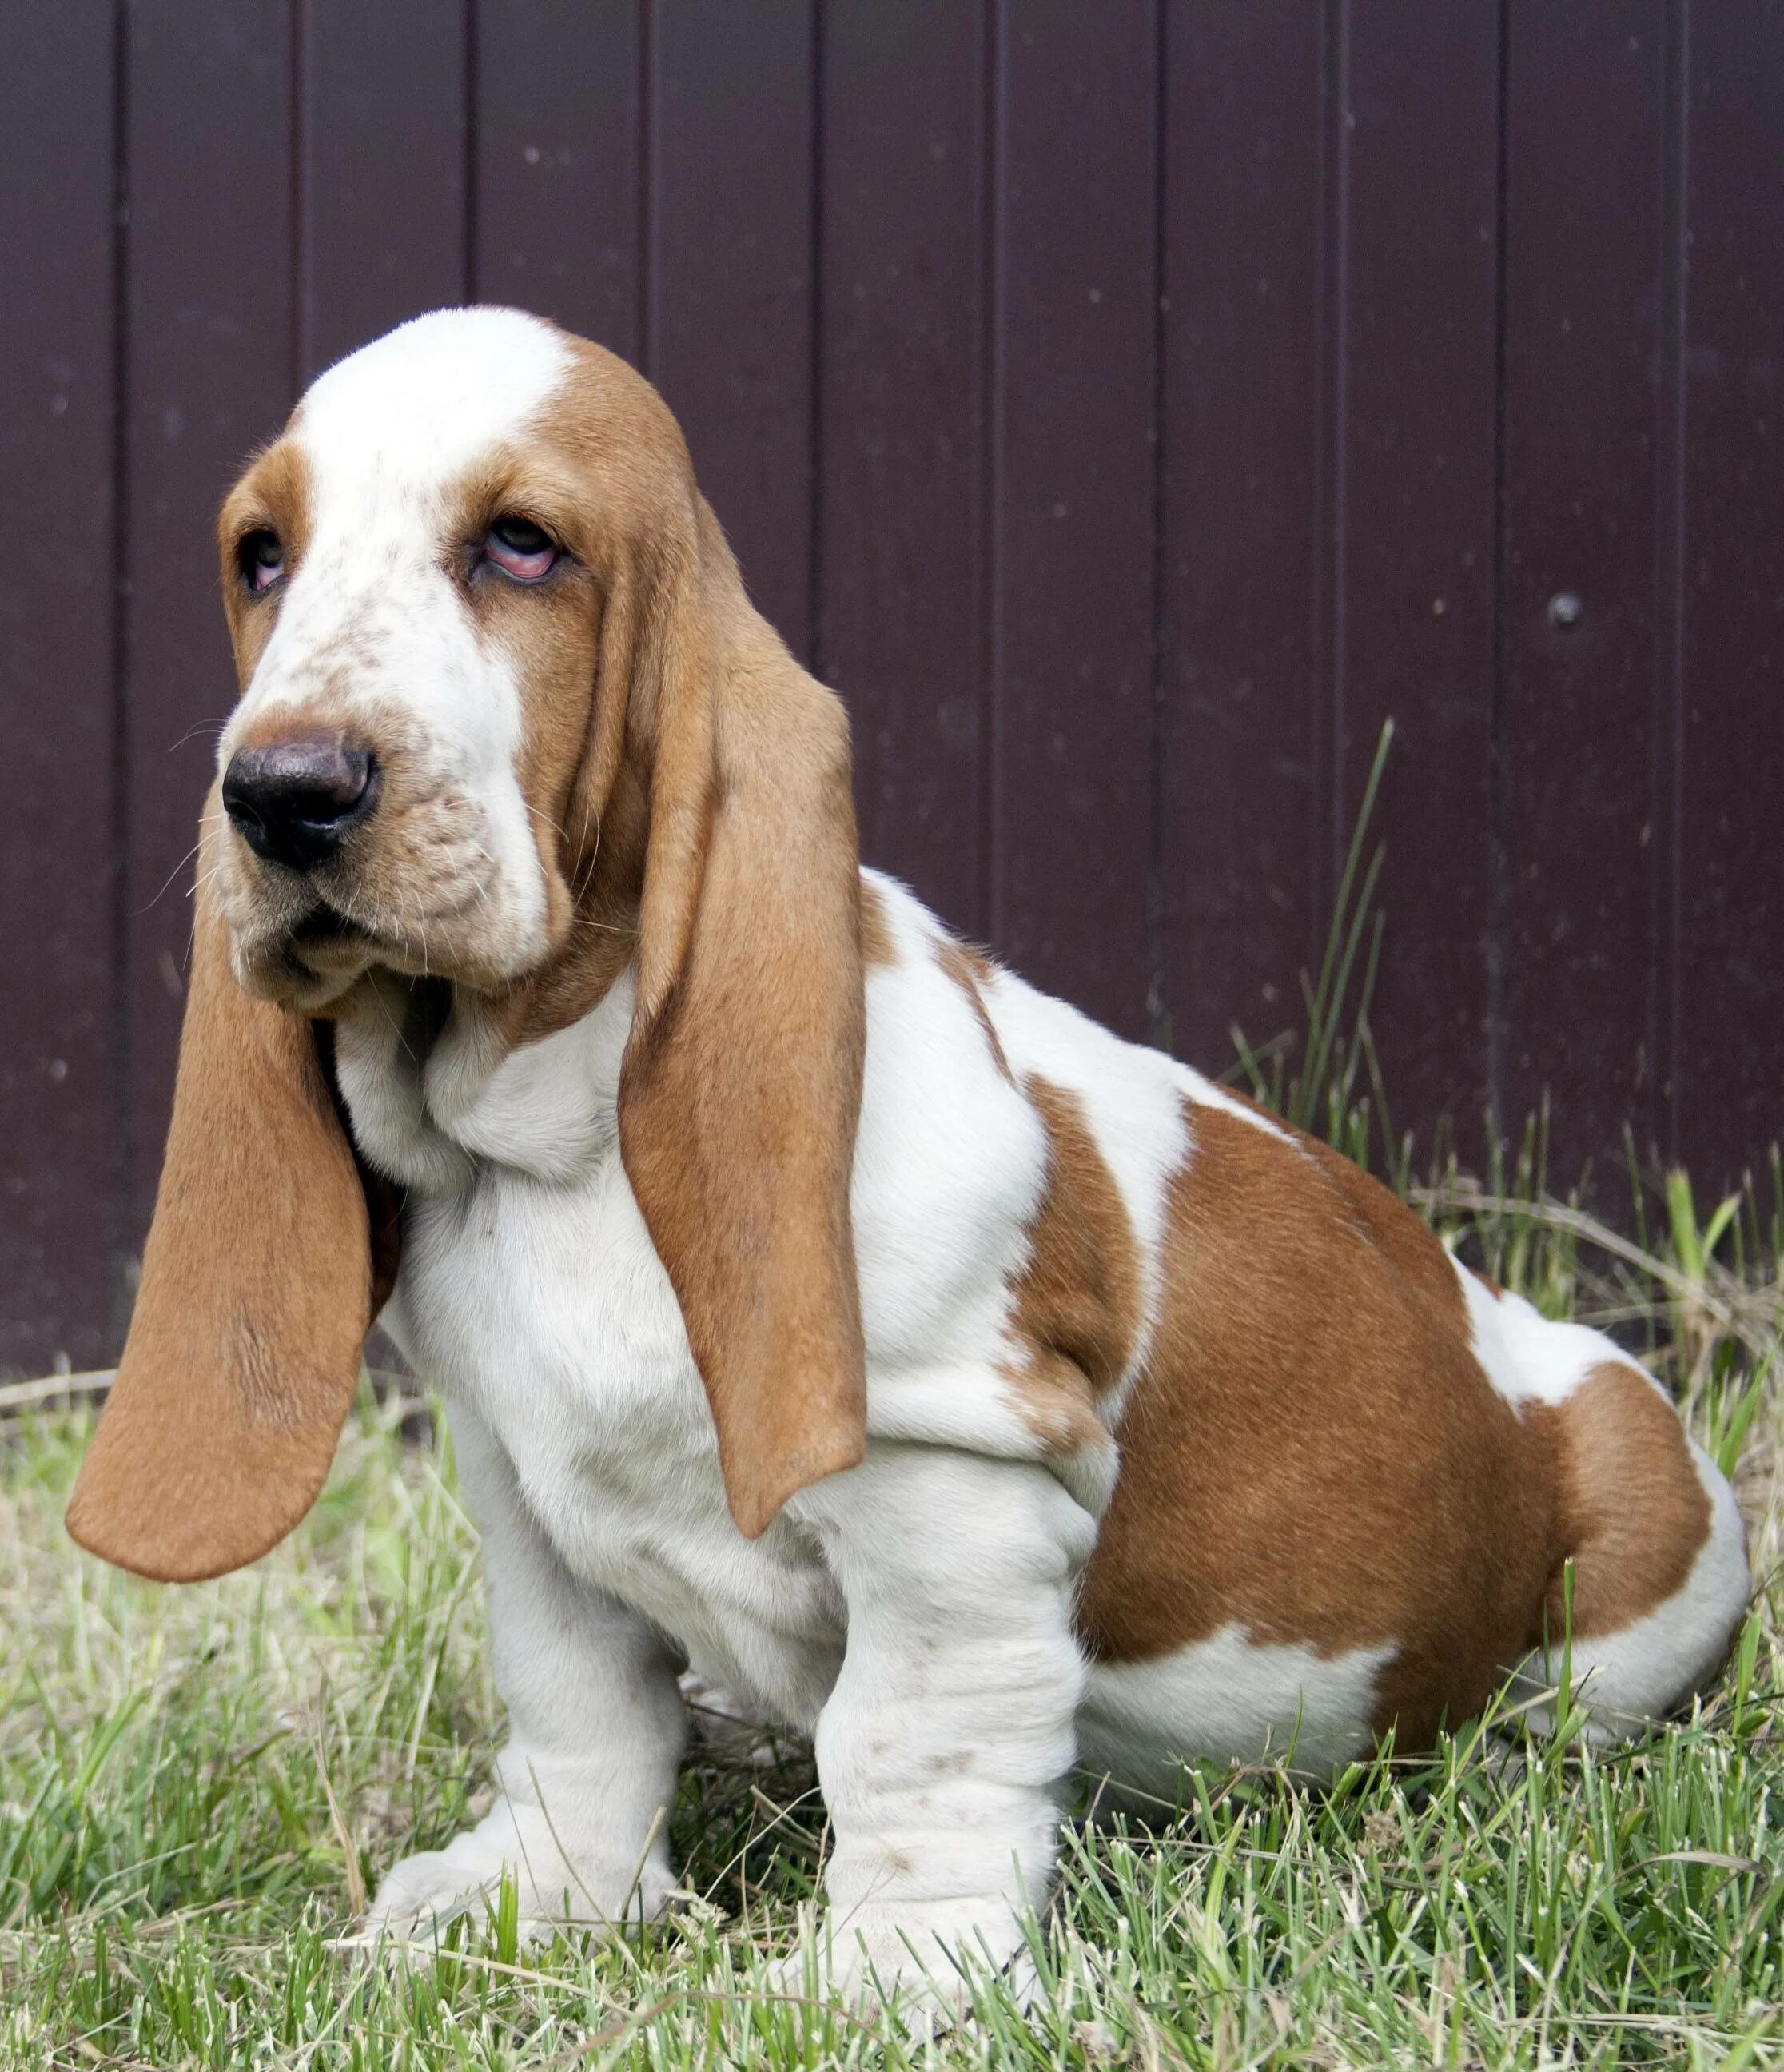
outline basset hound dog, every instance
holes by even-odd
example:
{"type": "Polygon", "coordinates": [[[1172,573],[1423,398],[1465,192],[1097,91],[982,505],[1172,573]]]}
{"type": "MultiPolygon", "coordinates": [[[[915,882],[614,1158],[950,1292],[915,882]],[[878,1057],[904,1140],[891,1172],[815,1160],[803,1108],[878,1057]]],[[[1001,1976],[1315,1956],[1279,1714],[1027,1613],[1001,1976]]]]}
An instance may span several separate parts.
{"type": "Polygon", "coordinates": [[[520,312],[475,307],[419,318],[324,372],[222,507],[223,590],[240,684],[202,829],[194,948],[171,1131],[127,1350],[68,1512],[81,1545],[151,1578],[204,1578],[254,1560],[302,1519],[322,1486],[375,1318],[447,1405],[467,1501],[484,1545],[496,1681],[509,1717],[494,1810],[444,1849],[397,1863],[374,1897],[372,1925],[405,1934],[514,1877],[528,1920],[597,1920],[664,1907],[676,1884],[663,1827],[685,1742],[684,1669],[812,1738],[833,1837],[825,1873],[836,1984],[897,1980],[961,1947],[1006,1960],[1050,1887],[1063,1788],[1075,1767],[1169,1800],[1185,1760],[1283,1762],[1327,1778],[1387,1732],[1410,1753],[1521,1675],[1539,1720],[1564,1643],[1597,1733],[1623,1735],[1687,1700],[1723,1661],[1749,1588],[1736,1500],[1655,1383],[1604,1335],[1552,1320],[1465,1270],[1408,1210],[1343,1158],[1164,1054],[1121,1041],[957,939],[903,887],[858,864],[845,717],[752,607],[672,416],[647,381],[610,353],[520,312]]]}

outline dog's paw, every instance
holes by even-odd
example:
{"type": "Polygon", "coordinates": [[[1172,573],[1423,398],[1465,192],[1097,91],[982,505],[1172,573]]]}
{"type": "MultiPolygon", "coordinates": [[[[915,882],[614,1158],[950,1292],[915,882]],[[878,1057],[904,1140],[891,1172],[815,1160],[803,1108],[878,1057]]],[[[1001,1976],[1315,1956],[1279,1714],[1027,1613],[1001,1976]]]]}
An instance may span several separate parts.
{"type": "Polygon", "coordinates": [[[397,1862],[380,1884],[356,1940],[430,1942],[453,1916],[495,1909],[504,1877],[515,1883],[522,1940],[537,1942],[564,1927],[603,1930],[660,1916],[666,1906],[673,1885],[666,1862],[619,1863],[606,1850],[561,1846],[561,1839],[538,1808],[504,1803],[441,1851],[419,1852],[397,1862]]]}
{"type": "Polygon", "coordinates": [[[861,1906],[846,1917],[804,1915],[798,1943],[771,1971],[771,1989],[781,1998],[838,2004],[866,2018],[894,2012],[916,2031],[927,2033],[957,2024],[970,2013],[975,1993],[998,1974],[1003,1975],[1003,1991],[1026,2005],[1038,1983],[1021,1921],[1006,1904],[964,1900],[900,1908],[861,1906]]]}

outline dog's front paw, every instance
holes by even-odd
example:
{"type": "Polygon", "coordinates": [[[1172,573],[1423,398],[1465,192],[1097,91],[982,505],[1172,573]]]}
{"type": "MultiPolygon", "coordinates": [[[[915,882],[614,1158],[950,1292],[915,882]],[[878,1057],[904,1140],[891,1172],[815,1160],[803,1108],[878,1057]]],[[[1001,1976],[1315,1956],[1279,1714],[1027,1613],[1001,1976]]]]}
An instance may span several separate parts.
{"type": "Polygon", "coordinates": [[[1006,1902],[962,1899],[902,1906],[862,1905],[847,1915],[805,1916],[797,1945],[772,1971],[773,1990],[783,1997],[832,2002],[869,2016],[892,2009],[923,2028],[958,2021],[971,2010],[975,1988],[1001,1972],[1005,1988],[1026,2004],[1037,1983],[1022,1922],[1006,1902]]]}
{"type": "Polygon", "coordinates": [[[495,1906],[504,1876],[515,1881],[523,1940],[537,1942],[563,1926],[607,1929],[623,1922],[656,1918],[664,1910],[673,1883],[666,1862],[648,1858],[640,1870],[635,1860],[622,1864],[605,1849],[565,1844],[539,1808],[504,1803],[441,1851],[416,1853],[397,1863],[381,1882],[362,1925],[363,1940],[430,1941],[453,1915],[495,1906]]]}

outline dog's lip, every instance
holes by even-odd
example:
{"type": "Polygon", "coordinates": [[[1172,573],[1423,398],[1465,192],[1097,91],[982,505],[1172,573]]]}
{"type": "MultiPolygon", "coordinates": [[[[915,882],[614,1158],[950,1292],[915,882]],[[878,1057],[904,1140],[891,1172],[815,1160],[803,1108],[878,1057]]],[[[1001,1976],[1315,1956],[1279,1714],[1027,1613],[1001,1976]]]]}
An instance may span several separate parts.
{"type": "Polygon", "coordinates": [[[298,944],[331,942],[356,937],[370,938],[372,932],[325,902],[320,903],[292,929],[290,940],[298,944]]]}
{"type": "Polygon", "coordinates": [[[362,962],[380,950],[388,951],[401,947],[323,901],[284,935],[281,953],[321,976],[334,976],[347,966],[362,962]]]}

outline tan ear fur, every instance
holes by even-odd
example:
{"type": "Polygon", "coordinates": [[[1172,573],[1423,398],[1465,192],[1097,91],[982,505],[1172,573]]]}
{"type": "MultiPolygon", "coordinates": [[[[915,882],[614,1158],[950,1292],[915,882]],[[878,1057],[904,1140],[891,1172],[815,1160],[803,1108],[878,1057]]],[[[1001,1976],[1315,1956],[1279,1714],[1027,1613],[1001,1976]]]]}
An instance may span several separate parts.
{"type": "Polygon", "coordinates": [[[638,953],[638,1002],[619,1090],[622,1156],[652,1240],[675,1286],[717,1426],[728,1503],[742,1532],[756,1537],[796,1490],[861,1459],[865,1443],[865,1361],[849,1201],[865,1041],[858,867],[847,725],[839,701],[800,669],[747,602],[716,521],[700,504],[695,541],[662,572],[639,634],[633,718],[649,733],[650,813],[638,953]]]}
{"type": "Polygon", "coordinates": [[[156,1581],[198,1581],[245,1564],[267,1551],[302,1518],[319,1494],[353,1395],[375,1300],[387,1293],[395,1267],[395,1207],[385,1190],[375,1218],[308,1022],[241,993],[230,973],[225,930],[207,886],[223,816],[213,791],[199,866],[195,942],[171,1129],[137,1302],[117,1379],[81,1468],[66,1518],[70,1535],[91,1552],[156,1581]]]}

